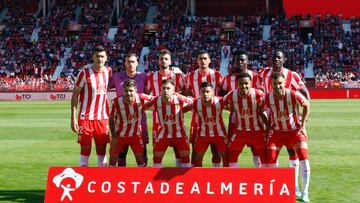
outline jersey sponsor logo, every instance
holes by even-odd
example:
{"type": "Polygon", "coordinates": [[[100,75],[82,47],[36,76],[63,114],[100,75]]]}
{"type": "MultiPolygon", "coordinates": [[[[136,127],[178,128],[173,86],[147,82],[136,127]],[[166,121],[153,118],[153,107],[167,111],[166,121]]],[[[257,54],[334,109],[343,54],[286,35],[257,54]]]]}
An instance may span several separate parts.
{"type": "Polygon", "coordinates": [[[169,115],[164,115],[164,122],[175,122],[175,115],[173,114],[169,115]]]}
{"type": "Polygon", "coordinates": [[[136,113],[132,114],[128,113],[130,114],[127,114],[127,119],[128,117],[127,122],[128,123],[134,123],[138,121],[139,119],[138,115],[136,113]]]}
{"type": "Polygon", "coordinates": [[[209,126],[212,126],[218,124],[216,122],[216,118],[213,116],[209,116],[211,117],[204,117],[205,124],[209,126]]]}
{"type": "Polygon", "coordinates": [[[106,85],[104,84],[97,84],[96,90],[96,94],[106,94],[106,85]]]}
{"type": "Polygon", "coordinates": [[[288,120],[289,119],[288,114],[289,113],[285,110],[283,111],[278,110],[280,111],[277,111],[277,120],[288,120]]]}
{"type": "Polygon", "coordinates": [[[241,109],[239,110],[240,114],[240,117],[243,118],[249,118],[253,117],[251,109],[247,108],[248,109],[241,109]]]}

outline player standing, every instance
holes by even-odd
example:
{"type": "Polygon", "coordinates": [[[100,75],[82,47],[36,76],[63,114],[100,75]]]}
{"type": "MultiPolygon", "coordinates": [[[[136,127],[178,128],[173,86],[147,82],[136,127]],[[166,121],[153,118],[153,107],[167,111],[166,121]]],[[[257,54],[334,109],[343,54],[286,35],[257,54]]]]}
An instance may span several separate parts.
{"type": "MultiPolygon", "coordinates": [[[[138,56],[134,53],[129,53],[125,59],[125,72],[117,72],[112,75],[109,82],[109,88],[115,88],[117,97],[123,96],[123,83],[127,80],[132,79],[136,81],[137,93],[144,93],[145,89],[145,82],[147,78],[147,74],[142,72],[137,72],[138,62],[138,56]]],[[[146,146],[149,142],[148,132],[145,112],[143,112],[141,123],[142,132],[141,134],[144,146],[143,157],[146,166],[148,159],[147,154],[147,150],[146,146]]],[[[128,146],[125,146],[121,152],[119,153],[118,166],[126,166],[126,157],[128,150],[128,146]]]]}
{"type": "Polygon", "coordinates": [[[85,66],[79,74],[74,87],[71,102],[71,127],[74,132],[78,133],[78,142],[81,146],[80,165],[83,166],[88,166],[88,162],[91,151],[92,138],[94,138],[96,146],[96,152],[98,156],[98,166],[107,166],[106,155],[106,146],[109,141],[108,116],[109,109],[107,99],[107,90],[108,82],[112,72],[110,67],[106,67],[105,63],[107,59],[107,55],[105,50],[102,46],[98,46],[93,51],[92,57],[93,63],[85,66]],[[80,110],[77,118],[77,113],[78,103],[80,110]]]}
{"type": "MultiPolygon", "coordinates": [[[[186,78],[186,85],[187,95],[191,95],[195,98],[200,97],[200,87],[203,82],[207,82],[211,84],[214,90],[216,96],[221,87],[222,82],[222,78],[221,73],[215,70],[209,68],[211,61],[210,56],[208,52],[202,50],[198,53],[197,57],[197,61],[199,68],[193,72],[189,73],[186,78]]],[[[194,142],[196,138],[198,130],[198,119],[197,115],[193,113],[191,124],[190,135],[190,142],[193,146],[192,163],[193,165],[195,160],[194,146],[194,142]]],[[[212,158],[212,163],[213,167],[220,167],[221,158],[214,145],[211,145],[211,149],[213,157],[212,158]]]]}
{"type": "MultiPolygon", "coordinates": [[[[236,90],[238,87],[238,82],[236,79],[238,75],[242,72],[248,73],[249,74],[251,78],[251,82],[250,87],[260,89],[262,89],[259,82],[257,73],[248,69],[249,59],[248,53],[244,50],[238,50],[235,54],[234,60],[235,62],[234,67],[231,69],[231,73],[224,77],[222,85],[222,90],[228,93],[228,92],[236,90]]],[[[234,113],[235,112],[231,112],[229,118],[228,132],[228,136],[229,136],[233,135],[232,130],[236,128],[235,123],[236,117],[234,113]]],[[[253,162],[256,167],[260,167],[261,160],[254,147],[255,146],[248,146],[252,148],[251,149],[253,156],[253,162]]],[[[230,137],[227,138],[230,140],[230,137]]]]}
{"type": "MultiPolygon", "coordinates": [[[[165,49],[160,51],[158,60],[159,70],[153,73],[149,74],[146,83],[146,93],[147,93],[153,96],[160,96],[162,89],[162,81],[166,79],[170,79],[170,80],[174,81],[175,87],[175,92],[181,92],[184,88],[185,84],[184,83],[184,74],[176,69],[170,69],[171,61],[171,52],[165,49]]],[[[156,112],[153,112],[153,133],[152,131],[153,141],[156,137],[156,134],[159,120],[158,122],[156,115],[155,117],[156,112]]],[[[179,167],[181,166],[181,158],[175,147],[174,150],[176,161],[176,166],[179,167]]]]}
{"type": "Polygon", "coordinates": [[[297,92],[285,88],[286,77],[283,73],[275,72],[272,76],[272,80],[271,84],[273,91],[267,94],[261,103],[262,110],[267,110],[269,114],[270,127],[272,131],[269,135],[267,146],[268,150],[268,163],[270,167],[276,167],[277,158],[282,146],[286,146],[287,148],[294,149],[299,157],[300,161],[300,174],[302,182],[302,196],[296,195],[299,199],[300,197],[302,201],[309,202],[308,191],[310,176],[310,166],[308,158],[306,124],[310,110],[310,105],[304,96],[297,92]],[[303,106],[302,117],[300,115],[299,106],[303,106]]]}
{"type": "MultiPolygon", "coordinates": [[[[279,50],[273,52],[271,60],[273,67],[270,67],[260,70],[258,74],[260,82],[263,88],[265,94],[270,93],[273,89],[271,85],[272,81],[272,76],[275,72],[282,73],[285,77],[285,88],[296,91],[298,91],[310,102],[310,95],[308,90],[298,74],[288,69],[284,68],[284,63],[286,60],[284,53],[279,50]]],[[[290,166],[291,167],[295,168],[295,181],[297,194],[299,197],[300,193],[298,184],[299,166],[299,160],[294,150],[290,148],[287,148],[288,154],[289,154],[290,166]]]]}

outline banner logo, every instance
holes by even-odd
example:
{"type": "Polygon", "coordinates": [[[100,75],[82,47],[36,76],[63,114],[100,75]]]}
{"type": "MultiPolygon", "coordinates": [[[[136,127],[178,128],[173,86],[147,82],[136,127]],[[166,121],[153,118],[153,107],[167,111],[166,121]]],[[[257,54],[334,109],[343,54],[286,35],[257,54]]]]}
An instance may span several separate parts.
{"type": "Polygon", "coordinates": [[[66,168],[64,171],[53,178],[53,183],[57,186],[55,187],[62,188],[63,190],[63,191],[60,201],[64,201],[65,197],[66,197],[71,201],[73,200],[71,195],[70,192],[74,191],[81,186],[82,183],[84,178],[83,177],[81,174],[77,173],[72,169],[70,168],[66,168]],[[74,189],[70,183],[63,183],[65,178],[69,178],[72,179],[75,183],[75,187],[74,189]]]}

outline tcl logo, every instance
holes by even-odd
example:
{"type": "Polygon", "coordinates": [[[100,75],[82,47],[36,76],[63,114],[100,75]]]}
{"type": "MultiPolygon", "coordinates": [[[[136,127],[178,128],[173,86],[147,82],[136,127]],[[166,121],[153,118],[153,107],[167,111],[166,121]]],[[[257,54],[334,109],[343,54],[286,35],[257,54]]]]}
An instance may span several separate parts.
{"type": "Polygon", "coordinates": [[[27,100],[31,99],[31,94],[16,94],[15,98],[17,98],[15,99],[19,101],[22,100],[27,100]]]}
{"type": "Polygon", "coordinates": [[[60,94],[50,94],[50,99],[54,101],[57,100],[63,100],[67,97],[66,96],[65,94],[58,93],[60,94]]]}

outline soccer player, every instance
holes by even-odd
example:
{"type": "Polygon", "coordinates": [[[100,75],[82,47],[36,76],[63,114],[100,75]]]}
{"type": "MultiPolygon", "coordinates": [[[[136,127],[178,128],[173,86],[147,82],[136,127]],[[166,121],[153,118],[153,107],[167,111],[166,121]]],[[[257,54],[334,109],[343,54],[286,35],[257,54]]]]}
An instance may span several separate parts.
{"type": "MultiPolygon", "coordinates": [[[[272,76],[274,72],[282,73],[285,77],[285,88],[292,90],[297,91],[303,95],[310,103],[310,95],[308,90],[298,74],[288,69],[284,68],[284,63],[286,60],[284,53],[279,50],[273,52],[271,60],[273,67],[270,67],[260,70],[258,74],[260,82],[265,94],[269,93],[273,89],[271,85],[272,81],[272,76]]],[[[298,185],[299,165],[299,160],[294,150],[290,148],[287,148],[288,154],[289,154],[290,166],[291,167],[295,168],[295,175],[296,181],[295,179],[297,194],[298,196],[301,195],[299,189],[298,185]]]]}
{"type": "Polygon", "coordinates": [[[309,202],[308,191],[310,176],[310,166],[308,158],[306,124],[310,110],[310,104],[303,95],[298,92],[285,88],[286,80],[286,76],[278,72],[272,73],[271,84],[273,91],[267,94],[261,103],[261,109],[269,111],[270,129],[272,130],[268,139],[267,147],[268,151],[268,163],[270,167],[275,167],[277,166],[276,162],[280,151],[283,145],[287,147],[295,150],[300,160],[300,174],[302,182],[302,196],[297,195],[302,201],[309,202]],[[302,118],[300,115],[299,106],[302,106],[302,118]]]}
{"type": "MultiPolygon", "coordinates": [[[[200,97],[200,85],[204,82],[208,82],[213,86],[215,95],[218,95],[218,91],[220,90],[222,82],[222,78],[221,73],[215,70],[209,68],[211,61],[210,56],[208,52],[203,50],[198,53],[197,57],[197,61],[199,68],[193,72],[189,73],[186,78],[186,85],[187,95],[191,95],[195,98],[200,97]]],[[[196,134],[198,131],[198,119],[197,115],[193,113],[191,124],[190,135],[190,142],[193,146],[192,163],[193,165],[195,160],[194,143],[197,135],[196,134]]],[[[212,158],[212,163],[213,167],[220,167],[221,158],[214,145],[211,145],[211,149],[213,157],[212,158]]]]}
{"type": "Polygon", "coordinates": [[[168,146],[173,146],[177,151],[181,159],[181,167],[191,167],[189,155],[189,149],[188,142],[185,129],[184,118],[184,113],[190,109],[189,106],[192,100],[178,96],[174,94],[175,90],[175,81],[168,79],[162,80],[162,87],[161,95],[154,98],[146,107],[154,111],[159,121],[155,139],[154,140],[153,155],[153,159],[154,167],[162,167],[162,159],[166,150],[168,146]]]}
{"type": "MultiPolygon", "coordinates": [[[[162,89],[162,81],[166,79],[173,80],[175,85],[175,92],[180,92],[185,88],[184,79],[184,74],[177,68],[174,69],[170,68],[171,63],[171,52],[165,49],[160,51],[158,60],[159,70],[153,73],[149,74],[146,83],[146,93],[155,96],[160,96],[162,89]]],[[[159,120],[158,122],[156,115],[155,117],[156,112],[153,112],[153,133],[152,131],[153,141],[156,137],[156,134],[159,120]]],[[[181,158],[175,147],[174,147],[174,151],[176,159],[176,166],[179,167],[181,166],[181,158]]]]}
{"type": "Polygon", "coordinates": [[[134,153],[138,167],[142,167],[146,166],[143,155],[144,150],[144,146],[142,136],[142,130],[141,125],[142,117],[144,113],[144,107],[151,99],[151,97],[141,93],[137,94],[137,86],[135,80],[130,79],[123,82],[123,96],[115,98],[111,106],[111,110],[109,122],[110,126],[111,138],[111,142],[110,157],[109,166],[115,166],[117,161],[119,152],[123,150],[126,146],[130,146],[134,153]]]}
{"type": "Polygon", "coordinates": [[[107,166],[106,156],[106,146],[109,141],[108,117],[109,109],[107,99],[107,91],[108,81],[112,72],[110,67],[106,67],[105,63],[107,59],[107,55],[105,50],[102,46],[98,46],[93,51],[92,60],[93,58],[93,63],[85,66],[79,74],[74,87],[71,102],[71,127],[74,132],[78,133],[78,142],[81,146],[80,165],[83,166],[88,166],[88,162],[91,151],[92,138],[94,138],[96,146],[96,152],[98,156],[98,166],[107,166]],[[80,100],[78,119],[76,115],[79,100],[80,100]]]}
{"type": "MultiPolygon", "coordinates": [[[[239,49],[236,53],[235,51],[234,63],[235,62],[230,74],[227,75],[223,80],[222,86],[222,90],[228,93],[228,92],[236,90],[238,87],[238,82],[236,79],[238,75],[242,72],[248,73],[249,74],[251,78],[251,82],[250,87],[260,89],[262,89],[259,82],[257,73],[248,69],[249,59],[248,53],[244,50],[239,49]]],[[[229,136],[233,135],[232,130],[236,128],[235,123],[236,118],[234,112],[231,112],[229,118],[228,132],[228,136],[229,136]]],[[[253,162],[256,167],[260,167],[260,162],[261,164],[260,158],[257,152],[253,146],[248,146],[252,148],[251,149],[253,156],[253,162]]],[[[230,137],[227,138],[230,140],[230,137]]]]}
{"type": "Polygon", "coordinates": [[[235,121],[230,139],[229,154],[230,167],[239,167],[238,162],[238,157],[245,145],[252,146],[254,150],[259,156],[261,161],[254,166],[258,167],[262,167],[261,163],[266,163],[267,159],[266,154],[266,145],[264,138],[265,133],[263,123],[267,124],[267,120],[263,120],[264,116],[258,105],[264,95],[262,91],[251,87],[252,85],[252,78],[250,74],[246,72],[242,72],[237,76],[238,88],[225,95],[224,100],[230,105],[231,111],[234,111],[235,121]]]}
{"type": "MultiPolygon", "coordinates": [[[[137,88],[137,93],[144,93],[145,89],[145,82],[147,78],[147,74],[142,72],[137,72],[138,62],[138,56],[134,53],[129,53],[125,59],[125,72],[117,72],[112,75],[109,82],[109,88],[115,88],[117,97],[123,96],[123,85],[124,81],[131,79],[135,80],[137,88]]],[[[142,132],[141,134],[144,146],[143,157],[146,166],[148,159],[147,154],[147,150],[146,146],[149,142],[148,132],[145,112],[143,112],[141,123],[142,132]]],[[[121,152],[119,153],[118,166],[126,166],[126,157],[128,150],[128,146],[125,146],[121,152]]]]}
{"type": "Polygon", "coordinates": [[[226,108],[226,102],[220,97],[214,96],[214,89],[210,82],[203,82],[200,86],[201,97],[198,98],[193,101],[192,108],[199,118],[197,136],[194,143],[195,159],[195,167],[202,167],[203,157],[207,149],[211,144],[215,146],[218,152],[221,156],[223,161],[223,166],[228,167],[229,165],[227,151],[227,137],[224,123],[222,117],[222,110],[226,108]]]}

